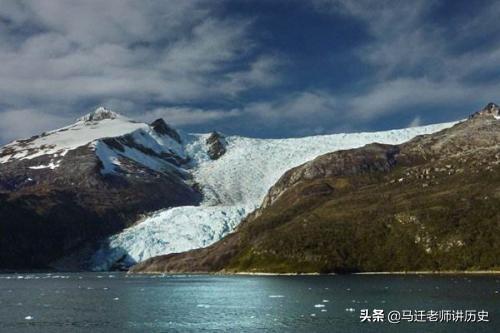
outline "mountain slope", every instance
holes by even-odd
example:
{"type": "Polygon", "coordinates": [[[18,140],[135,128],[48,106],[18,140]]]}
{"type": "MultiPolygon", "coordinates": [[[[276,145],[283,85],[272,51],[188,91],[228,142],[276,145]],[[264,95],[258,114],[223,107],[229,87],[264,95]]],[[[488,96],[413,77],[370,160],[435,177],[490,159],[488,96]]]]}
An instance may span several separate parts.
{"type": "Polygon", "coordinates": [[[371,144],[361,148],[329,153],[286,172],[269,191],[261,208],[250,215],[238,228],[236,232],[207,248],[152,258],[133,267],[131,272],[203,272],[226,271],[293,272],[326,272],[492,269],[500,267],[500,133],[499,108],[491,104],[468,120],[434,134],[419,137],[400,145],[371,144]]]}
{"type": "Polygon", "coordinates": [[[375,141],[395,144],[404,142],[420,134],[432,133],[444,128],[452,126],[453,122],[412,128],[380,132],[339,134],[290,139],[255,139],[233,136],[223,138],[224,152],[215,159],[210,157],[211,143],[217,135],[182,135],[186,153],[191,159],[189,171],[203,194],[203,200],[199,206],[176,207],[156,212],[135,225],[116,235],[110,237],[94,255],[92,261],[92,268],[96,270],[107,270],[118,261],[125,267],[155,256],[209,246],[234,230],[240,221],[260,205],[270,187],[289,169],[323,154],[341,149],[359,147],[375,141]]]}
{"type": "Polygon", "coordinates": [[[452,125],[451,123],[372,133],[337,134],[293,139],[266,140],[233,136],[225,137],[219,133],[203,134],[189,134],[178,132],[160,119],[150,124],[138,123],[104,108],[99,108],[71,125],[24,140],[18,140],[0,148],[0,222],[0,266],[14,268],[18,266],[24,268],[55,266],[61,269],[82,269],[105,270],[127,267],[154,256],[209,246],[233,231],[243,218],[258,207],[269,189],[285,171],[327,152],[361,146],[374,141],[396,144],[406,141],[420,134],[432,133],[452,125]]]}
{"type": "Polygon", "coordinates": [[[193,188],[189,174],[181,167],[187,158],[178,139],[165,131],[169,127],[161,119],[150,125],[135,122],[103,108],[99,108],[67,127],[24,140],[15,141],[0,148],[0,268],[42,268],[52,265],[54,261],[102,238],[117,232],[135,222],[141,214],[169,206],[197,204],[202,196],[193,188]]]}

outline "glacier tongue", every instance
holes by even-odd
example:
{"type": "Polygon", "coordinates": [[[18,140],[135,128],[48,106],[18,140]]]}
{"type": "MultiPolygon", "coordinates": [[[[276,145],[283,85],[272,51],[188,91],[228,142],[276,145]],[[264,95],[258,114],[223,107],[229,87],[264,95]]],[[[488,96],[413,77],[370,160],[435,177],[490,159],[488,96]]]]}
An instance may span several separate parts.
{"type": "Polygon", "coordinates": [[[94,254],[91,265],[93,270],[108,270],[118,259],[128,265],[159,255],[185,251],[196,248],[205,247],[217,241],[232,231],[244,217],[260,205],[268,190],[279,178],[286,171],[320,155],[337,150],[356,148],[373,142],[397,144],[407,141],[418,135],[432,133],[451,126],[456,123],[440,124],[396,130],[368,133],[338,134],[288,139],[255,139],[233,136],[227,137],[227,152],[218,160],[211,160],[208,156],[205,142],[209,135],[184,135],[185,151],[192,159],[192,173],[196,182],[201,186],[204,196],[204,202],[199,206],[178,207],[157,211],[139,223],[107,239],[106,243],[94,254]]]}
{"type": "Polygon", "coordinates": [[[248,211],[241,207],[233,206],[214,206],[210,207],[184,206],[158,211],[139,224],[125,230],[121,233],[110,237],[107,244],[94,253],[92,270],[108,270],[117,260],[122,260],[124,264],[129,265],[158,255],[189,250],[195,248],[205,247],[220,239],[233,230],[248,211]]]}

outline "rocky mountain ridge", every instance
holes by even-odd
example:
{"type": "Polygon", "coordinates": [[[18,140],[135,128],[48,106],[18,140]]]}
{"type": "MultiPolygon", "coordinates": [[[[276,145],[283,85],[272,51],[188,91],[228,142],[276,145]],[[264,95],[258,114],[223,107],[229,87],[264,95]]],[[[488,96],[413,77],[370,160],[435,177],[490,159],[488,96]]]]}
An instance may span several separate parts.
{"type": "Polygon", "coordinates": [[[62,129],[45,133],[25,140],[18,140],[0,148],[0,242],[0,261],[2,268],[43,268],[86,245],[119,231],[135,222],[141,214],[169,206],[196,204],[201,201],[201,194],[194,188],[189,175],[181,166],[188,161],[178,143],[179,137],[163,120],[157,120],[151,126],[134,122],[104,108],[99,108],[93,112],[79,119],[76,123],[62,129]]]}
{"type": "Polygon", "coordinates": [[[433,134],[419,136],[400,145],[370,144],[361,148],[338,151],[320,156],[286,172],[268,192],[261,207],[246,218],[234,233],[207,248],[152,258],[133,267],[132,272],[332,272],[429,270],[477,270],[498,269],[500,265],[500,125],[497,105],[489,104],[468,120],[433,134]]]}

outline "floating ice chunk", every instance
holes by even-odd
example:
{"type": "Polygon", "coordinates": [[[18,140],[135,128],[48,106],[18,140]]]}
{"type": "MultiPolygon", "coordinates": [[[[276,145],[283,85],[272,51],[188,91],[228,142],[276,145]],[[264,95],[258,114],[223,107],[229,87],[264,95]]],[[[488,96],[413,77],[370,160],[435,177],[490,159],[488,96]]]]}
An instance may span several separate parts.
{"type": "Polygon", "coordinates": [[[323,304],[315,304],[314,307],[317,308],[323,308],[326,306],[323,304]]]}
{"type": "Polygon", "coordinates": [[[327,312],[327,310],[325,309],[321,309],[321,312],[327,312]]]}
{"type": "Polygon", "coordinates": [[[197,304],[197,307],[202,308],[210,308],[210,305],[204,304],[197,304]]]}
{"type": "Polygon", "coordinates": [[[330,301],[327,299],[322,300],[323,303],[327,303],[330,301]]]}

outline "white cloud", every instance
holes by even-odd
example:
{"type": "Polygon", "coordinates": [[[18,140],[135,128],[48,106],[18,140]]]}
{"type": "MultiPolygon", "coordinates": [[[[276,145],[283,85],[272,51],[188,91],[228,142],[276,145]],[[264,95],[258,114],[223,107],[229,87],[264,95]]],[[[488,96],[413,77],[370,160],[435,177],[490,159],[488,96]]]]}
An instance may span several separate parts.
{"type": "Polygon", "coordinates": [[[245,108],[245,112],[255,115],[261,118],[265,121],[271,121],[275,120],[279,122],[290,120],[297,120],[304,123],[312,121],[319,116],[323,116],[335,113],[337,108],[335,98],[328,94],[322,92],[318,92],[304,91],[306,92],[294,93],[272,102],[251,103],[245,108]]]}
{"type": "Polygon", "coordinates": [[[131,0],[110,0],[106,1],[94,0],[81,1],[73,0],[51,0],[47,1],[18,1],[16,5],[0,10],[0,14],[10,17],[14,16],[19,24],[33,23],[59,33],[65,36],[70,40],[87,47],[91,47],[106,43],[127,43],[137,41],[156,41],[166,36],[170,37],[182,31],[192,23],[203,19],[208,14],[202,5],[202,1],[194,0],[172,1],[151,1],[139,2],[131,0]]]}
{"type": "Polygon", "coordinates": [[[186,107],[166,107],[164,108],[159,108],[149,111],[144,114],[143,119],[150,121],[154,119],[161,118],[165,119],[168,123],[176,126],[195,125],[218,120],[237,117],[241,115],[242,111],[237,109],[231,110],[215,110],[197,109],[186,107]]]}
{"type": "Polygon", "coordinates": [[[247,31],[250,23],[245,21],[241,22],[230,20],[217,20],[210,18],[193,27],[192,31],[183,38],[178,40],[164,50],[164,56],[161,60],[159,67],[169,73],[177,73],[182,74],[212,72],[219,69],[222,63],[236,59],[251,50],[252,46],[252,42],[247,35],[247,31]]]}
{"type": "MultiPolygon", "coordinates": [[[[429,14],[438,2],[419,0],[411,2],[391,1],[315,0],[311,2],[322,14],[328,11],[347,15],[362,23],[370,37],[367,42],[347,51],[372,70],[350,89],[335,90],[309,82],[288,82],[284,67],[292,64],[283,60],[294,58],[262,46],[256,38],[256,20],[219,14],[224,1],[214,0],[153,1],[116,0],[102,1],[50,0],[46,1],[8,1],[0,7],[0,118],[13,126],[3,125],[0,141],[17,133],[21,136],[35,134],[40,129],[52,128],[63,119],[75,117],[93,106],[102,104],[131,116],[150,120],[154,117],[162,117],[177,126],[202,125],[217,121],[230,123],[232,128],[255,127],[300,134],[328,132],[340,128],[358,128],[392,114],[422,107],[440,109],[447,105],[472,104],[478,105],[498,99],[499,81],[470,82],[477,74],[497,71],[500,66],[500,44],[492,42],[487,47],[456,52],[456,46],[464,41],[478,39],[482,36],[493,36],[498,32],[497,15],[500,9],[500,3],[487,3],[474,15],[445,26],[429,21],[429,14]],[[243,100],[249,103],[231,110],[214,107],[188,107],[206,102],[217,105],[239,105],[243,100]],[[36,126],[17,120],[30,111],[36,126]],[[150,105],[172,105],[156,108],[150,105]],[[272,89],[282,83],[281,89],[272,89]]],[[[430,119],[422,114],[408,114],[407,119],[430,119]]]]}
{"type": "Polygon", "coordinates": [[[368,92],[348,100],[352,117],[363,120],[367,120],[379,117],[381,115],[396,112],[401,112],[404,108],[413,107],[423,104],[429,105],[442,103],[469,98],[472,93],[465,94],[462,86],[455,84],[442,84],[424,79],[396,79],[382,82],[376,85],[368,92]]]}
{"type": "Polygon", "coordinates": [[[280,82],[281,76],[278,70],[285,62],[277,56],[266,55],[258,58],[253,62],[249,64],[247,69],[230,73],[226,75],[227,80],[221,83],[221,89],[229,92],[234,95],[251,87],[261,87],[263,88],[272,86],[280,82]]]}
{"type": "Polygon", "coordinates": [[[267,87],[278,82],[274,68],[279,65],[279,59],[254,49],[255,42],[252,38],[253,21],[246,19],[235,19],[219,17],[215,14],[222,1],[185,0],[181,1],[155,1],[139,2],[130,0],[90,1],[74,1],[53,0],[49,1],[18,1],[0,7],[0,25],[5,26],[0,32],[0,97],[5,109],[37,108],[43,111],[56,103],[61,109],[82,112],[81,105],[100,104],[110,101],[126,101],[128,110],[142,110],[145,104],[182,104],[213,98],[233,98],[238,94],[259,86],[267,87]]]}
{"type": "Polygon", "coordinates": [[[407,2],[386,0],[382,1],[314,0],[314,4],[318,10],[340,12],[365,22],[373,40],[359,48],[356,53],[360,60],[372,66],[376,73],[369,79],[373,82],[365,90],[341,98],[341,104],[352,111],[354,120],[366,121],[396,112],[406,112],[408,107],[431,106],[438,107],[463,103],[480,105],[498,99],[499,82],[468,82],[468,78],[477,73],[486,73],[496,70],[500,65],[500,44],[492,44],[485,50],[467,49],[461,52],[453,51],[454,46],[466,39],[478,39],[492,31],[496,31],[498,35],[497,14],[500,9],[500,3],[485,4],[478,13],[467,20],[449,22],[444,26],[428,19],[438,2],[422,0],[407,2]]]}
{"type": "Polygon", "coordinates": [[[322,92],[313,92],[307,91],[288,95],[274,101],[250,103],[243,107],[226,110],[220,109],[203,109],[187,107],[168,107],[158,108],[145,112],[143,118],[146,122],[158,118],[163,118],[169,123],[176,126],[191,126],[212,122],[224,123],[231,122],[237,124],[269,128],[276,126],[287,126],[293,128],[295,134],[316,134],[326,132],[322,120],[339,116],[335,100],[330,96],[322,92]]]}
{"type": "Polygon", "coordinates": [[[60,127],[68,123],[69,119],[58,115],[43,113],[36,110],[26,109],[18,109],[16,110],[9,110],[0,113],[0,142],[7,142],[16,139],[28,137],[34,134],[60,127]]]}

